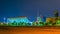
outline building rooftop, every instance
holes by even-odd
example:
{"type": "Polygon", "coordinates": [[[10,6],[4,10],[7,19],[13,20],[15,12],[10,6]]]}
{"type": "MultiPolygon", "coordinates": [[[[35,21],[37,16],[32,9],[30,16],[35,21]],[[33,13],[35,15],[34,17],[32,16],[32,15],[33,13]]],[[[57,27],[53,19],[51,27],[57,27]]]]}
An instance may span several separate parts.
{"type": "Polygon", "coordinates": [[[10,19],[21,18],[26,18],[26,16],[16,16],[18,17],[7,18],[10,19]]]}

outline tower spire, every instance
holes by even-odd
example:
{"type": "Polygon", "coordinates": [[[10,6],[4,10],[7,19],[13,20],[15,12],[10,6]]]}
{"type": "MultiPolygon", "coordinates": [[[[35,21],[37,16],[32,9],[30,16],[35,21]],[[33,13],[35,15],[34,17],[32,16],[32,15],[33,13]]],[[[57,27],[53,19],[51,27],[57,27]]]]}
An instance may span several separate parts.
{"type": "Polygon", "coordinates": [[[40,17],[39,16],[39,9],[37,9],[37,21],[38,21],[40,17]]]}

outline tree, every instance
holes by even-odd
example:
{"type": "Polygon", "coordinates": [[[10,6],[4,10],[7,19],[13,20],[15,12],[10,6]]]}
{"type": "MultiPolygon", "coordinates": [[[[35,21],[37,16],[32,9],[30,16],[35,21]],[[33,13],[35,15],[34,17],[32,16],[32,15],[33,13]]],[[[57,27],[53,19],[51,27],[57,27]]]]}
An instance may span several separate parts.
{"type": "Polygon", "coordinates": [[[28,23],[25,25],[30,26],[31,26],[31,23],[28,23]]]}
{"type": "Polygon", "coordinates": [[[24,22],[20,22],[20,26],[26,26],[26,23],[24,22]]]}
{"type": "Polygon", "coordinates": [[[39,22],[39,26],[44,26],[45,25],[44,22],[39,22]]]}
{"type": "Polygon", "coordinates": [[[17,26],[17,22],[15,20],[12,24],[12,26],[17,26]]]}

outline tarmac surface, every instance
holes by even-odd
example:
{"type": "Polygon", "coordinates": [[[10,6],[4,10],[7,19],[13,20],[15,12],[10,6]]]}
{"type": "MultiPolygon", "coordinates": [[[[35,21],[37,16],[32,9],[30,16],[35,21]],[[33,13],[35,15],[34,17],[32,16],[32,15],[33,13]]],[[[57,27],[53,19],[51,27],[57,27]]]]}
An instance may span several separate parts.
{"type": "Polygon", "coordinates": [[[19,26],[21,27],[9,27],[3,26],[5,27],[0,27],[0,34],[60,34],[60,27],[52,27],[54,26],[50,27],[36,27],[38,26],[33,27],[29,26],[23,27],[19,26]]]}

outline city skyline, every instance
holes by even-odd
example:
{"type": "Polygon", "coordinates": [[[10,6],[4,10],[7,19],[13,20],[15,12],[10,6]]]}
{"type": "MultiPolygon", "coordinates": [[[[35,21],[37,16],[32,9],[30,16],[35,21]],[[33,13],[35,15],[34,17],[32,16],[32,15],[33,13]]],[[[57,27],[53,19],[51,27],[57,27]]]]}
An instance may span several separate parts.
{"type": "MultiPolygon", "coordinates": [[[[3,18],[6,17],[6,18],[10,17],[19,16],[27,16],[27,18],[31,21],[36,21],[37,13],[38,10],[40,15],[41,14],[43,16],[49,17],[53,17],[54,15],[54,10],[58,10],[59,14],[60,12],[60,5],[58,4],[60,4],[59,0],[0,0],[0,4],[1,2],[0,7],[0,21],[4,22],[3,21],[3,18]]],[[[60,17],[60,14],[59,15],[60,17]]]]}

